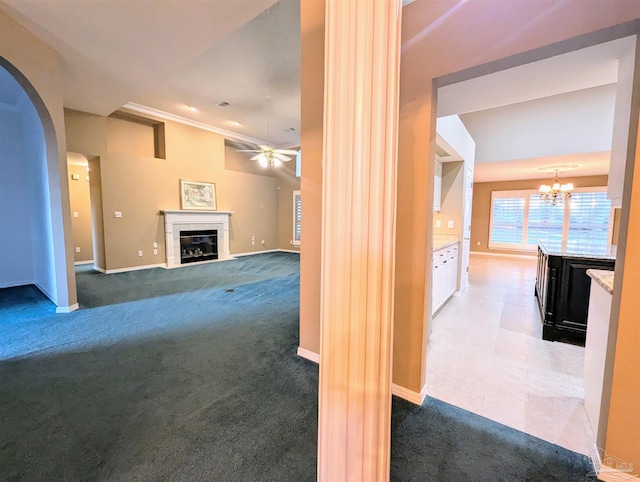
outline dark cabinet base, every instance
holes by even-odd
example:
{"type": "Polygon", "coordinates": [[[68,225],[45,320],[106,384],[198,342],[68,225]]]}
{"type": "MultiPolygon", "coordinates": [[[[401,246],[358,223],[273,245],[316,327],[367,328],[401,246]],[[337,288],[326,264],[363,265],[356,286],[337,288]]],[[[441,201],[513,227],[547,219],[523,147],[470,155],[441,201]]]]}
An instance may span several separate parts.
{"type": "Polygon", "coordinates": [[[587,269],[595,269],[614,270],[615,259],[608,259],[572,256],[550,253],[541,248],[538,252],[538,261],[535,291],[543,325],[542,340],[565,342],[584,346],[586,336],[587,320],[591,281],[586,273],[587,269]]]}

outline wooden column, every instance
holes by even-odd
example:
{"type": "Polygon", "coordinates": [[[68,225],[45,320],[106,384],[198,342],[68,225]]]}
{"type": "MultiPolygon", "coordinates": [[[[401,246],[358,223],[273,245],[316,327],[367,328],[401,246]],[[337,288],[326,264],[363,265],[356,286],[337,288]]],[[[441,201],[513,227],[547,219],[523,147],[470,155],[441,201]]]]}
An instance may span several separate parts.
{"type": "Polygon", "coordinates": [[[394,279],[397,132],[401,13],[401,0],[326,0],[324,139],[321,298],[321,336],[320,359],[318,476],[319,481],[380,481],[389,479],[393,289],[394,279]]]}

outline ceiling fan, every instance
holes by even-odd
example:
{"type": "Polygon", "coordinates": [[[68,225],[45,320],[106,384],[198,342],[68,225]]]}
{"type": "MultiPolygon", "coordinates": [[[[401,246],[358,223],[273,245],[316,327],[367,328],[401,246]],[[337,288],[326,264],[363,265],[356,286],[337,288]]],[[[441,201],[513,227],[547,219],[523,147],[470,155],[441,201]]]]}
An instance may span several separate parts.
{"type": "Polygon", "coordinates": [[[273,166],[277,167],[283,162],[291,161],[293,159],[288,155],[294,156],[298,154],[299,151],[287,149],[279,149],[266,145],[258,145],[259,149],[249,150],[238,150],[238,152],[255,152],[260,153],[250,159],[252,160],[257,160],[259,164],[263,167],[273,166]]]}
{"type": "MultiPolygon", "coordinates": [[[[238,150],[238,152],[254,152],[259,153],[250,159],[251,161],[257,160],[262,167],[267,167],[269,166],[276,167],[285,162],[291,161],[293,159],[288,155],[296,156],[299,151],[288,149],[280,149],[267,145],[259,145],[258,149],[238,150]]],[[[268,93],[265,97],[266,103],[266,118],[267,122],[266,126],[267,138],[267,142],[269,142],[270,103],[272,96],[268,93]]]]}

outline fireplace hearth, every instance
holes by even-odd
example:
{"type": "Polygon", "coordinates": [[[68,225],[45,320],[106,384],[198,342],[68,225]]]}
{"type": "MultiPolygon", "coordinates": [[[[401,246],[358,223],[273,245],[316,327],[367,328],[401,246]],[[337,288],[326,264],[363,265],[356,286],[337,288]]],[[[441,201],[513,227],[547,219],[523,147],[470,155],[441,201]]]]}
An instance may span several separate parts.
{"type": "Polygon", "coordinates": [[[206,261],[218,259],[218,234],[217,230],[197,230],[193,231],[180,231],[180,251],[181,255],[180,260],[181,264],[206,261]]]}

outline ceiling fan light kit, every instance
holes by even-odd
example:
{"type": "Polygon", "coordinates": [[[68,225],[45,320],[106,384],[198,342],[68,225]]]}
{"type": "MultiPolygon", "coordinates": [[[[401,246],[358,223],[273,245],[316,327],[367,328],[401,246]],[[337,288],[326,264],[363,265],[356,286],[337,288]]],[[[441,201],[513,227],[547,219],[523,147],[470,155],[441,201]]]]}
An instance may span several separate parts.
{"type": "Polygon", "coordinates": [[[257,160],[262,167],[270,167],[268,166],[276,167],[280,166],[284,162],[288,162],[293,159],[288,155],[297,155],[297,151],[288,149],[279,149],[265,145],[259,145],[259,149],[251,150],[238,150],[238,152],[254,152],[258,154],[249,160],[257,160]]]}

